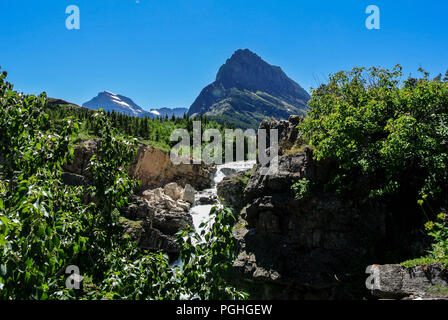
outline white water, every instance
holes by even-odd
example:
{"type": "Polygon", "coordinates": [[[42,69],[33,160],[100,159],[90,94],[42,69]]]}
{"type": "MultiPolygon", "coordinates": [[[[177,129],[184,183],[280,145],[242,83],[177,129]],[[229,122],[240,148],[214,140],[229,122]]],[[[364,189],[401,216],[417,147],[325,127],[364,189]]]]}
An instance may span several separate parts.
{"type": "MultiPolygon", "coordinates": [[[[196,203],[198,203],[198,199],[206,194],[210,194],[217,197],[217,186],[226,176],[222,171],[222,169],[232,169],[236,171],[235,173],[244,171],[252,169],[256,162],[254,161],[241,161],[237,162],[233,162],[217,166],[217,170],[215,174],[214,180],[214,184],[212,188],[204,190],[195,194],[196,203]]],[[[201,230],[200,225],[203,222],[209,220],[209,216],[211,208],[216,205],[220,205],[219,204],[207,205],[195,205],[190,209],[190,213],[193,219],[193,224],[196,232],[200,233],[201,230]]]]}
{"type": "MultiPolygon", "coordinates": [[[[226,164],[218,165],[217,170],[214,177],[214,183],[212,188],[204,190],[195,194],[195,204],[198,203],[198,199],[202,196],[209,194],[217,197],[217,186],[226,176],[221,170],[227,168],[237,171],[235,173],[244,171],[252,169],[256,162],[255,160],[252,161],[245,161],[233,162],[226,164]]],[[[209,221],[209,223],[206,228],[210,228],[213,222],[212,220],[210,221],[210,212],[213,206],[220,206],[219,202],[215,204],[205,205],[193,205],[189,212],[192,216],[194,229],[198,233],[202,232],[202,228],[200,228],[201,223],[204,222],[209,221]]],[[[178,267],[182,267],[182,263],[179,258],[171,266],[178,267]]]]}

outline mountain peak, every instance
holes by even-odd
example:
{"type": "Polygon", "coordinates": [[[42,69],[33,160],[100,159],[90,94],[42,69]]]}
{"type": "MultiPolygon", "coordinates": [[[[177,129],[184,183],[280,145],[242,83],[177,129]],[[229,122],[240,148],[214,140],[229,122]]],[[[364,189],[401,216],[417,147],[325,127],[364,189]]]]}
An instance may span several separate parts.
{"type": "Polygon", "coordinates": [[[251,58],[255,59],[262,60],[261,57],[256,54],[250,50],[248,49],[239,49],[237,50],[236,50],[229,60],[243,58],[251,58]]]}
{"type": "Polygon", "coordinates": [[[115,94],[109,91],[102,91],[94,98],[87,102],[82,106],[90,109],[97,109],[102,108],[106,111],[114,111],[116,112],[134,116],[144,116],[149,114],[129,98],[121,95],[115,94]]]}
{"type": "Polygon", "coordinates": [[[150,118],[170,116],[181,117],[189,110],[185,108],[175,108],[171,109],[169,108],[151,109],[149,112],[144,110],[131,99],[122,95],[113,93],[109,91],[103,91],[99,92],[97,96],[89,101],[83,104],[83,107],[96,110],[102,108],[106,111],[113,111],[118,113],[122,113],[127,115],[141,117],[152,117],[150,118]]]}
{"type": "Polygon", "coordinates": [[[263,91],[267,93],[275,95],[284,94],[292,96],[299,95],[307,96],[307,93],[302,88],[285,74],[280,67],[271,65],[265,61],[259,56],[248,49],[239,49],[233,54],[219,70],[216,78],[216,82],[226,88],[237,88],[241,90],[258,91],[263,91]]]}
{"type": "Polygon", "coordinates": [[[265,61],[259,56],[248,49],[238,49],[233,54],[218,71],[215,82],[204,88],[189,110],[189,115],[201,113],[210,116],[220,117],[241,126],[250,126],[256,128],[260,120],[272,116],[279,118],[288,118],[290,114],[299,114],[304,112],[309,95],[302,87],[287,76],[280,67],[271,65],[265,61]],[[245,119],[236,119],[235,114],[245,119]]]}

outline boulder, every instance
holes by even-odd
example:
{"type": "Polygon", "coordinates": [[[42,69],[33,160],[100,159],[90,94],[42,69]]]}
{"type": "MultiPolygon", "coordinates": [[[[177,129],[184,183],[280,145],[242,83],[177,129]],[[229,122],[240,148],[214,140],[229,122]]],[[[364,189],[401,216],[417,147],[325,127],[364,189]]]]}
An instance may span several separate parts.
{"type": "Polygon", "coordinates": [[[218,198],[216,196],[208,194],[203,194],[205,195],[200,195],[197,200],[200,205],[208,205],[215,204],[218,202],[218,198]]]}
{"type": "Polygon", "coordinates": [[[127,219],[136,221],[141,220],[147,220],[149,227],[152,227],[152,222],[154,218],[155,213],[155,209],[146,199],[136,196],[132,196],[129,202],[126,206],[121,209],[121,215],[127,219]]]}
{"type": "Polygon", "coordinates": [[[100,139],[96,138],[80,142],[78,146],[74,148],[74,154],[73,161],[67,162],[64,164],[63,168],[66,172],[84,176],[88,178],[89,174],[87,170],[90,160],[93,155],[98,152],[98,146],[100,139]]]}
{"type": "Polygon", "coordinates": [[[233,168],[225,168],[225,167],[221,169],[221,172],[226,176],[232,175],[233,174],[237,172],[237,170],[233,168]]]}
{"type": "Polygon", "coordinates": [[[153,222],[153,227],[159,230],[166,235],[174,236],[177,232],[189,226],[193,226],[193,221],[191,215],[187,213],[183,212],[176,212],[159,211],[155,215],[153,222]]]}
{"type": "Polygon", "coordinates": [[[173,184],[164,189],[160,188],[149,190],[145,190],[142,197],[133,196],[131,202],[121,210],[122,217],[126,232],[141,248],[153,251],[163,250],[168,253],[179,253],[179,248],[176,241],[175,234],[180,230],[188,226],[193,226],[192,216],[189,214],[190,204],[180,199],[176,200],[165,194],[165,190],[176,197],[182,195],[182,189],[173,184]]]}
{"type": "Polygon", "coordinates": [[[233,208],[238,212],[245,206],[244,191],[246,184],[246,175],[245,171],[240,173],[236,173],[224,178],[217,186],[217,192],[218,196],[221,200],[222,204],[229,206],[233,208]]]}
{"type": "Polygon", "coordinates": [[[185,187],[183,194],[183,198],[182,199],[187,202],[191,204],[194,204],[195,200],[195,195],[196,191],[195,190],[191,185],[187,184],[185,187]]]}
{"type": "Polygon", "coordinates": [[[438,298],[448,299],[448,271],[440,264],[434,264],[426,266],[417,266],[410,268],[406,268],[400,265],[392,264],[387,265],[373,265],[371,269],[372,279],[372,294],[381,298],[396,299],[400,299],[408,297],[430,299],[440,299],[438,298]]]}
{"type": "Polygon", "coordinates": [[[165,185],[164,189],[164,193],[170,197],[175,201],[176,201],[182,198],[183,194],[183,190],[177,183],[173,182],[166,185],[165,185]]]}
{"type": "Polygon", "coordinates": [[[130,236],[133,241],[135,241],[140,248],[151,251],[159,251],[161,250],[167,253],[179,253],[180,248],[176,241],[177,240],[173,237],[165,234],[159,230],[156,229],[149,226],[145,220],[141,220],[135,221],[120,217],[120,222],[123,226],[125,230],[125,234],[130,236]]]}

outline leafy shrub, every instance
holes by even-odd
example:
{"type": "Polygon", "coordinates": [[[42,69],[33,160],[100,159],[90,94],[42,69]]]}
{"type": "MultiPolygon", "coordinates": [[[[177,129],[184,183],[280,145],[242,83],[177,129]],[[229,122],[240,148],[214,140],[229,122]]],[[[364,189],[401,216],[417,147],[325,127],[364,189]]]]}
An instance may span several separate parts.
{"type": "Polygon", "coordinates": [[[306,119],[299,127],[304,133],[304,138],[315,148],[314,157],[319,160],[329,160],[338,165],[331,184],[338,191],[349,191],[354,189],[354,181],[366,181],[365,189],[371,197],[375,197],[394,193],[401,187],[405,186],[414,190],[422,195],[428,195],[434,199],[446,199],[448,182],[448,83],[436,79],[430,80],[427,73],[420,79],[410,78],[402,82],[402,68],[397,66],[391,70],[376,68],[355,68],[349,72],[340,72],[330,76],[329,82],[314,90],[309,104],[311,108],[306,119]]]}
{"type": "Polygon", "coordinates": [[[434,222],[429,222],[425,224],[426,231],[428,229],[428,234],[434,239],[434,243],[433,243],[431,252],[430,253],[434,258],[442,260],[448,260],[448,217],[446,213],[442,213],[437,216],[437,220],[434,222]]]}
{"type": "Polygon", "coordinates": [[[295,199],[298,200],[300,200],[304,198],[309,193],[310,185],[310,181],[306,178],[302,178],[297,182],[292,185],[291,188],[295,195],[295,199]]]}
{"type": "Polygon", "coordinates": [[[448,215],[445,213],[440,213],[435,221],[429,221],[425,224],[425,228],[427,231],[429,236],[433,238],[433,242],[431,248],[426,256],[419,258],[407,261],[402,263],[402,265],[408,268],[414,267],[420,265],[427,265],[436,263],[440,263],[446,268],[448,268],[448,215]]]}

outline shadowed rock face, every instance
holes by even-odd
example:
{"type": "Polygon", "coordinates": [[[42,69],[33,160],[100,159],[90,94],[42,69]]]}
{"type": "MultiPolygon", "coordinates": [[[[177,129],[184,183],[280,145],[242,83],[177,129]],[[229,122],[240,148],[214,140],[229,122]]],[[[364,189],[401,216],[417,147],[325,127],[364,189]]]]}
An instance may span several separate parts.
{"type": "MultiPolygon", "coordinates": [[[[279,130],[280,148],[278,159],[278,171],[272,175],[264,175],[260,173],[270,165],[256,164],[244,190],[244,208],[241,212],[242,220],[239,224],[245,226],[235,229],[235,235],[240,244],[239,256],[234,263],[236,283],[251,292],[252,298],[265,299],[361,299],[365,297],[372,297],[366,287],[366,267],[375,263],[404,261],[409,258],[421,244],[416,236],[421,223],[414,224],[413,217],[420,217],[422,213],[408,210],[407,203],[414,203],[415,199],[406,195],[386,201],[370,199],[355,192],[347,196],[338,195],[324,188],[334,164],[314,161],[311,148],[303,146],[300,152],[294,152],[287,146],[300,145],[301,134],[297,128],[300,118],[292,115],[288,121],[263,121],[259,128],[279,130]],[[291,185],[305,178],[311,183],[308,191],[298,200],[291,185]]],[[[436,288],[441,287],[446,296],[448,290],[448,275],[440,266],[418,267],[408,270],[398,265],[379,266],[378,285],[372,292],[376,296],[390,298],[401,298],[411,295],[427,298],[439,298],[436,288]],[[428,296],[428,290],[436,293],[428,296]]],[[[240,203],[234,198],[241,186],[227,181],[221,187],[225,190],[223,194],[229,203],[240,203]]],[[[359,177],[352,177],[360,189],[366,186],[368,182],[359,177]]]]}
{"type": "Polygon", "coordinates": [[[300,200],[296,200],[291,190],[292,184],[300,178],[317,179],[320,170],[308,151],[279,157],[279,173],[272,176],[259,176],[261,166],[257,165],[245,190],[246,201],[249,205],[245,210],[244,215],[247,225],[245,229],[239,231],[238,237],[241,244],[241,250],[235,265],[244,278],[256,283],[254,293],[258,298],[291,299],[322,298],[327,299],[336,298],[333,289],[356,262],[366,257],[375,244],[386,236],[386,213],[384,208],[371,204],[360,205],[354,202],[343,200],[326,192],[312,193],[300,200]],[[313,291],[316,296],[310,295],[313,291]]]}
{"type": "Polygon", "coordinates": [[[287,119],[292,114],[304,114],[307,102],[310,98],[309,94],[298,84],[289,78],[279,67],[270,65],[248,49],[236,51],[219,70],[215,82],[205,87],[189,109],[189,115],[205,114],[210,117],[230,123],[242,128],[257,128],[260,121],[266,118],[274,117],[278,119],[287,119]]]}
{"type": "MultiPolygon", "coordinates": [[[[327,177],[328,165],[313,161],[311,149],[305,147],[303,152],[279,155],[279,169],[277,173],[269,176],[260,174],[263,168],[260,162],[256,165],[244,190],[244,204],[248,206],[242,211],[245,227],[236,230],[236,236],[241,246],[240,252],[234,264],[237,279],[242,279],[238,284],[248,289],[254,298],[269,299],[329,299],[341,297],[340,291],[336,289],[344,280],[344,275],[353,271],[352,267],[366,259],[366,265],[361,272],[361,289],[364,289],[364,271],[369,262],[370,252],[382,241],[386,238],[386,224],[387,212],[384,207],[369,201],[359,202],[340,198],[330,193],[313,190],[297,201],[291,187],[296,182],[304,178],[319,185],[327,177]]],[[[281,142],[293,143],[302,136],[297,130],[298,118],[292,116],[289,121],[265,121],[259,126],[267,129],[278,128],[281,142]]],[[[235,195],[240,185],[234,184],[236,190],[225,190],[227,195],[235,195]]],[[[228,183],[221,186],[227,189],[232,188],[232,184],[228,183]]],[[[232,201],[232,197],[228,196],[228,200],[232,201]]]]}
{"type": "Polygon", "coordinates": [[[244,181],[245,175],[245,171],[240,173],[235,173],[231,175],[224,178],[217,186],[217,194],[220,199],[222,199],[221,202],[223,205],[231,207],[238,212],[243,208],[245,204],[243,191],[245,187],[244,181]]]}

